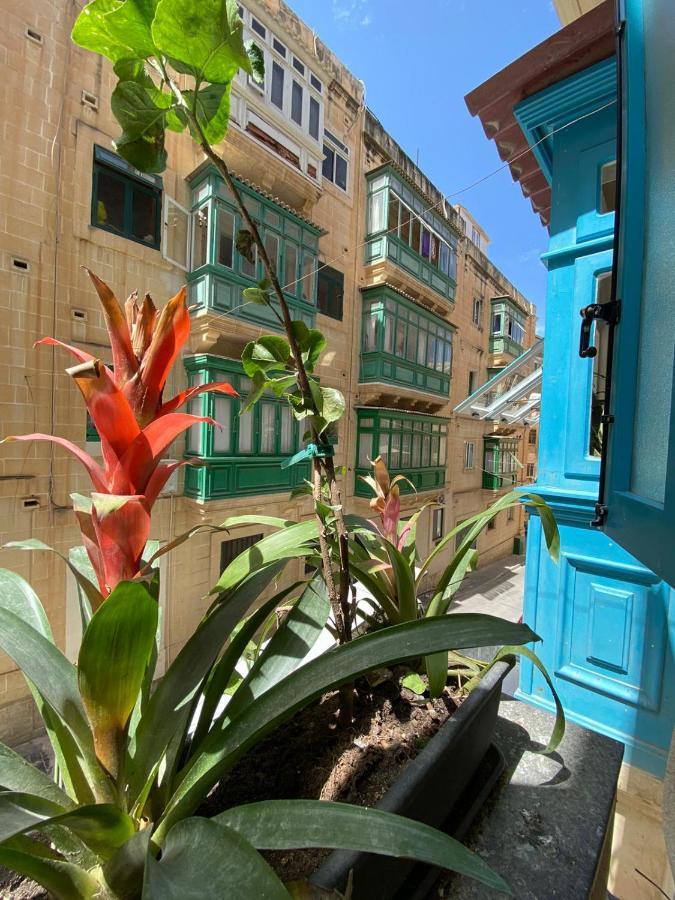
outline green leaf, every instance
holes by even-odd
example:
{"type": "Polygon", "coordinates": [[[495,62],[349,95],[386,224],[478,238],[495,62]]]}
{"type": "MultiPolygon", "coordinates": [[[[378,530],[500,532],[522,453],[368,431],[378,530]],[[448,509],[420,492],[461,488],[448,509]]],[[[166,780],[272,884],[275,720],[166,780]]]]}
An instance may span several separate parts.
{"type": "Polygon", "coordinates": [[[418,673],[411,673],[401,679],[401,684],[407,689],[420,696],[424,694],[427,688],[427,686],[418,673]]]}
{"type": "Polygon", "coordinates": [[[194,71],[199,72],[202,80],[217,84],[230,83],[240,67],[250,74],[253,70],[243,40],[243,26],[235,0],[202,0],[197,4],[192,0],[159,0],[152,28],[152,37],[159,50],[172,59],[186,64],[194,71]]]}
{"type": "MultiPolygon", "coordinates": [[[[213,145],[217,144],[224,138],[228,128],[230,115],[230,102],[231,84],[211,84],[201,89],[196,93],[190,90],[183,91],[183,96],[188,106],[192,111],[204,137],[209,144],[213,145]]],[[[195,139],[199,140],[201,136],[197,135],[195,139]]]]}
{"type": "Polygon", "coordinates": [[[396,602],[402,621],[414,621],[418,616],[418,611],[416,591],[414,569],[400,551],[386,539],[381,538],[392,566],[393,581],[396,593],[396,602]]]}
{"type": "Polygon", "coordinates": [[[323,334],[317,329],[310,329],[302,322],[297,320],[292,322],[292,329],[299,347],[306,370],[311,373],[326,346],[326,340],[323,334]]]}
{"type": "Polygon", "coordinates": [[[271,563],[292,558],[313,552],[313,548],[307,545],[305,554],[303,545],[318,540],[318,526],[316,521],[310,520],[289,526],[264,538],[245,550],[228,565],[211,593],[220,593],[229,590],[250,574],[258,569],[271,563]]]}
{"type": "Polygon", "coordinates": [[[152,95],[145,86],[135,81],[120,81],[113,92],[111,98],[112,111],[123,130],[122,136],[114,142],[116,150],[135,167],[145,172],[162,172],[166,166],[166,153],[164,146],[167,108],[156,104],[156,92],[152,95]]]}
{"type": "Polygon", "coordinates": [[[383,629],[336,648],[309,662],[273,687],[222,729],[214,729],[203,742],[201,753],[194,758],[182,772],[182,779],[162,819],[155,839],[161,844],[161,836],[174,821],[190,813],[242,752],[242,747],[249,747],[315,698],[374,669],[443,650],[495,645],[529,643],[539,639],[528,626],[504,621],[491,616],[474,614],[456,614],[411,622],[383,629]]]}
{"type": "Polygon", "coordinates": [[[325,583],[322,575],[317,575],[305,588],[300,598],[288,614],[254,664],[246,677],[225,709],[225,718],[232,719],[245,707],[303,664],[306,657],[323,631],[330,612],[330,604],[325,583]]]}
{"type": "Polygon", "coordinates": [[[249,377],[253,377],[260,372],[264,373],[285,368],[291,356],[289,344],[284,338],[276,336],[266,335],[253,342],[249,342],[245,347],[242,356],[242,364],[245,372],[249,377]]]}
{"type": "Polygon", "coordinates": [[[204,896],[204,879],[208,875],[208,896],[230,900],[250,900],[257,897],[266,900],[290,900],[289,893],[266,862],[240,834],[212,819],[190,818],[177,824],[167,835],[160,862],[148,855],[143,893],[144,900],[201,900],[204,896]]]}
{"type": "Polygon", "coordinates": [[[256,566],[250,576],[237,582],[227,595],[225,601],[213,609],[204,619],[192,636],[183,647],[160,681],[140,721],[128,750],[129,756],[126,767],[130,798],[135,802],[145,786],[158,761],[162,758],[171,739],[177,733],[182,734],[186,727],[194,699],[204,679],[236,624],[282,569],[286,562],[282,561],[265,567],[256,566]]]}
{"type": "Polygon", "coordinates": [[[546,754],[553,753],[559,746],[564,736],[566,725],[564,709],[552,680],[544,665],[536,654],[528,647],[516,645],[502,647],[495,656],[490,665],[491,666],[498,661],[512,655],[521,656],[529,660],[542,674],[552,694],[556,710],[556,719],[553,731],[546,747],[541,750],[534,750],[530,747],[531,752],[546,754]]]}
{"type": "Polygon", "coordinates": [[[104,859],[109,857],[135,833],[134,823],[129,816],[113,804],[98,804],[78,807],[70,810],[52,802],[31,794],[5,791],[0,793],[0,844],[23,832],[46,829],[50,826],[59,825],[67,828],[104,859]]]}
{"type": "Polygon", "coordinates": [[[139,896],[139,886],[142,885],[152,829],[148,827],[135,833],[129,840],[119,847],[103,867],[103,879],[115,898],[121,900],[136,900],[139,896]]]}
{"type": "Polygon", "coordinates": [[[129,719],[141,689],[150,657],[155,645],[158,620],[158,605],[144,584],[139,582],[120,582],[94,616],[83,637],[78,662],[78,676],[80,692],[92,727],[97,757],[113,777],[117,777],[129,719]]]}
{"type": "Polygon", "coordinates": [[[155,52],[147,16],[153,5],[152,0],[126,0],[91,0],[81,11],[73,26],[71,37],[74,43],[84,48],[107,57],[115,63],[122,59],[147,57],[155,52]]]}
{"type": "MultiPolygon", "coordinates": [[[[37,631],[53,644],[53,637],[50,625],[43,607],[37,595],[29,584],[18,574],[6,569],[0,569],[0,604],[3,608],[16,614],[28,625],[37,631]]],[[[4,546],[9,548],[21,544],[20,549],[34,549],[24,546],[30,542],[13,542],[4,546]]]]}
{"type": "Polygon", "coordinates": [[[322,401],[322,408],[320,411],[322,418],[329,424],[340,419],[343,415],[345,410],[345,402],[344,397],[340,391],[334,388],[321,388],[322,401]]]}
{"type": "Polygon", "coordinates": [[[203,692],[203,700],[195,726],[191,746],[197,747],[209,731],[214,721],[217,708],[225,693],[232,694],[243,680],[237,676],[235,667],[245,653],[252,639],[278,605],[284,601],[298,586],[297,582],[276,594],[263,604],[247,619],[239,623],[232,631],[228,646],[210,672],[208,681],[203,692]],[[232,684],[233,690],[227,690],[232,684]],[[237,679],[233,686],[233,679],[237,679]]]}
{"type": "Polygon", "coordinates": [[[305,482],[305,483],[295,486],[291,491],[289,495],[289,500],[295,499],[302,496],[311,496],[313,493],[313,489],[312,485],[305,482]]]}
{"type": "Polygon", "coordinates": [[[12,847],[0,846],[0,865],[32,880],[43,886],[55,900],[91,900],[99,890],[100,886],[93,876],[80,867],[70,863],[41,857],[12,847]]]}
{"type": "Polygon", "coordinates": [[[509,886],[478,856],[458,841],[425,824],[382,810],[363,808],[344,803],[312,800],[270,800],[236,807],[214,817],[213,821],[229,826],[258,849],[281,850],[310,847],[364,851],[412,859],[472,877],[491,888],[510,894],[509,886]]]}
{"type": "Polygon", "coordinates": [[[4,744],[0,743],[0,788],[5,790],[32,794],[43,799],[59,805],[68,810],[74,804],[70,797],[47,775],[4,744]]]}
{"type": "Polygon", "coordinates": [[[270,298],[267,290],[256,287],[249,287],[242,290],[242,295],[245,301],[259,305],[268,306],[270,305],[270,298]]]}
{"type": "MultiPolygon", "coordinates": [[[[57,648],[46,637],[4,606],[4,597],[0,594],[0,648],[10,656],[21,670],[31,687],[48,706],[55,719],[54,724],[49,717],[46,722],[48,728],[55,724],[60,733],[63,728],[75,741],[70,751],[78,751],[72,762],[75,770],[79,771],[80,764],[84,764],[90,788],[99,799],[110,799],[110,786],[96,760],[92,735],[77,685],[76,669],[57,648]]],[[[88,798],[86,784],[77,781],[78,798],[88,798]]],[[[67,764],[71,761],[68,754],[60,761],[67,764]]]]}

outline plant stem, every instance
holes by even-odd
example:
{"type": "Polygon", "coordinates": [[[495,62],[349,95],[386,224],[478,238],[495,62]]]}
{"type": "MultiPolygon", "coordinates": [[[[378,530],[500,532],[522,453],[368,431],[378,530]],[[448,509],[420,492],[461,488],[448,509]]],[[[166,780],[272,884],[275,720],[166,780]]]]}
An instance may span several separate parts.
{"type": "MultiPolygon", "coordinates": [[[[326,526],[318,512],[316,514],[323,573],[340,645],[350,641],[352,636],[351,615],[349,604],[349,567],[347,533],[339,487],[332,458],[321,458],[313,457],[312,462],[313,475],[312,480],[313,498],[316,504],[321,501],[322,471],[325,476],[335,517],[336,532],[338,537],[339,582],[336,586],[332,565],[330,545],[326,526]]],[[[310,404],[318,415],[311,391],[309,380],[295,335],[293,331],[291,314],[275,269],[269,257],[256,223],[243,202],[241,195],[225,161],[213,148],[205,137],[201,127],[178,87],[168,76],[163,65],[161,71],[178,102],[186,112],[194,133],[199,135],[199,146],[220,173],[232,194],[256,246],[265,271],[277,299],[281,316],[272,308],[283,326],[295,361],[298,385],[305,402],[310,404]]],[[[339,722],[345,724],[352,722],[353,690],[351,685],[341,687],[339,722]]],[[[319,444],[319,433],[312,425],[312,441],[319,444]]]]}

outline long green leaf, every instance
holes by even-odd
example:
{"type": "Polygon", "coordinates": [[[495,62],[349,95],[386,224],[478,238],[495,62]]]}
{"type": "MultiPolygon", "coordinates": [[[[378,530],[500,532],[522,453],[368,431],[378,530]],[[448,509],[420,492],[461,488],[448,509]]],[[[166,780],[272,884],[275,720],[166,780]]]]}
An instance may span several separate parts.
{"type": "MultiPolygon", "coordinates": [[[[53,644],[53,636],[47,616],[39,598],[30,585],[24,578],[12,571],[0,568],[0,607],[14,613],[53,644]]],[[[3,545],[7,547],[12,545],[3,545]]]]}
{"type": "Polygon", "coordinates": [[[427,825],[392,813],[333,802],[310,800],[270,800],[232,808],[214,817],[215,821],[229,826],[259,850],[283,850],[312,847],[362,851],[412,859],[472,877],[491,888],[510,894],[509,885],[478,856],[458,841],[427,825]]]}
{"type": "Polygon", "coordinates": [[[231,720],[245,707],[303,664],[304,660],[324,629],[330,610],[326,585],[322,575],[317,575],[306,587],[297,603],[293,607],[258,658],[225,709],[225,717],[231,720]]]}
{"type": "Polygon", "coordinates": [[[0,743],[0,789],[14,792],[29,793],[68,809],[74,804],[71,798],[46,774],[7,746],[0,743]]]}
{"type": "Polygon", "coordinates": [[[156,832],[155,838],[159,844],[167,828],[175,821],[190,813],[230,766],[252,745],[315,698],[373,669],[442,650],[509,644],[529,643],[540,639],[527,626],[508,622],[490,616],[474,614],[455,614],[398,625],[364,636],[330,651],[311,661],[269,690],[235,719],[221,729],[214,729],[203,743],[202,750],[182,772],[182,779],[156,832]]]}
{"type": "Polygon", "coordinates": [[[116,900],[138,900],[143,879],[149,848],[151,833],[151,828],[146,828],[141,831],[136,832],[131,838],[118,848],[109,860],[104,864],[102,872],[105,883],[112,892],[116,900]]]}
{"type": "Polygon", "coordinates": [[[239,833],[211,819],[191,818],[180,822],[168,833],[160,862],[148,855],[142,900],[203,900],[207,892],[209,897],[231,900],[251,900],[258,897],[267,900],[290,900],[289,893],[266,862],[239,833]],[[206,889],[205,877],[209,877],[206,889]]]}
{"type": "Polygon", "coordinates": [[[193,747],[197,747],[209,731],[214,721],[217,708],[234,673],[238,662],[252,638],[280,603],[284,601],[288,595],[296,589],[300,583],[296,582],[276,594],[255,611],[241,626],[233,636],[224,652],[211,671],[203,695],[203,701],[199,710],[191,743],[193,747]]]}
{"type": "MultiPolygon", "coordinates": [[[[318,525],[313,518],[307,521],[291,525],[264,538],[244,551],[230,563],[211,592],[215,594],[229,591],[250,574],[271,563],[296,557],[304,552],[304,546],[309,542],[318,540],[318,525]]],[[[314,548],[307,545],[307,554],[314,552],[314,548]]]]}
{"type": "Polygon", "coordinates": [[[162,758],[170,741],[177,733],[181,734],[186,730],[194,699],[206,676],[234,627],[251,605],[283,568],[285,561],[280,561],[256,571],[232,590],[225,601],[214,608],[183,647],[157,686],[138,725],[128,749],[129,758],[126,767],[130,798],[133,805],[144,789],[158,759],[162,758]]]}
{"type": "Polygon", "coordinates": [[[117,778],[129,718],[138,698],[151,654],[155,645],[158,619],[158,605],[143,582],[120,582],[93,617],[84,635],[78,659],[78,677],[80,692],[93,732],[97,756],[113,777],[117,778]]]}
{"type": "Polygon", "coordinates": [[[0,648],[10,656],[71,734],[76,744],[94,795],[100,800],[112,799],[110,783],[99,766],[95,755],[92,735],[77,685],[76,669],[50,641],[16,615],[5,608],[0,608],[0,648]]]}
{"type": "Polygon", "coordinates": [[[362,585],[368,592],[373,602],[380,606],[389,624],[400,624],[403,620],[400,611],[390,596],[378,573],[370,571],[362,561],[356,562],[350,555],[350,572],[362,585]]]}
{"type": "Polygon", "coordinates": [[[418,615],[414,567],[410,565],[403,554],[388,541],[383,538],[384,546],[392,566],[392,571],[396,592],[397,604],[402,621],[411,621],[416,619],[418,615]]]}
{"type": "Polygon", "coordinates": [[[131,838],[135,831],[133,822],[128,815],[113,804],[97,804],[68,810],[59,805],[32,794],[6,791],[0,793],[0,844],[23,832],[46,829],[53,825],[65,826],[101,857],[106,858],[131,838]]]}
{"type": "Polygon", "coordinates": [[[497,652],[490,665],[494,665],[497,661],[512,655],[521,656],[529,660],[542,674],[551,692],[556,707],[556,718],[553,731],[546,747],[541,750],[530,750],[537,753],[546,754],[553,753],[559,746],[564,736],[566,725],[565,713],[561,702],[552,680],[545,667],[537,655],[528,647],[517,645],[503,647],[497,652]]]}
{"type": "Polygon", "coordinates": [[[46,889],[55,900],[91,900],[99,889],[99,885],[95,878],[83,869],[71,863],[49,859],[7,846],[0,846],[0,865],[35,881],[46,889]]]}

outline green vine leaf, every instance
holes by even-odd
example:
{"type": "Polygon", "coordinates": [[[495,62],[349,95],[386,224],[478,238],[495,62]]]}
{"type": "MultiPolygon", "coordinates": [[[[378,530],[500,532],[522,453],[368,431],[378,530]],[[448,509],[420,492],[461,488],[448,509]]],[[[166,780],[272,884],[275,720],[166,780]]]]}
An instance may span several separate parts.
{"type": "Polygon", "coordinates": [[[271,335],[266,335],[253,342],[249,342],[245,347],[242,356],[242,363],[244,370],[249,377],[253,377],[259,372],[264,374],[274,370],[285,369],[291,355],[289,345],[284,338],[271,335]]]}
{"type": "MultiPolygon", "coordinates": [[[[184,91],[183,95],[188,105],[193,112],[204,136],[209,144],[214,145],[220,142],[224,137],[228,129],[230,114],[230,101],[231,83],[226,84],[213,84],[201,89],[196,93],[191,90],[184,91]]],[[[200,135],[195,135],[195,140],[200,140],[200,135]]]]}
{"type": "Polygon", "coordinates": [[[75,22],[71,35],[73,42],[84,48],[100,54],[110,59],[115,63],[122,59],[135,58],[144,58],[155,54],[156,50],[153,42],[150,25],[154,6],[152,0],[128,0],[124,2],[117,0],[93,0],[83,8],[75,22]]]}
{"type": "Polygon", "coordinates": [[[243,42],[243,23],[238,13],[238,4],[233,0],[200,0],[199,4],[191,0],[159,0],[152,25],[152,39],[161,52],[170,58],[189,67],[190,71],[198,73],[201,80],[216,84],[230,84],[240,67],[251,75],[253,71],[250,59],[243,42]]]}

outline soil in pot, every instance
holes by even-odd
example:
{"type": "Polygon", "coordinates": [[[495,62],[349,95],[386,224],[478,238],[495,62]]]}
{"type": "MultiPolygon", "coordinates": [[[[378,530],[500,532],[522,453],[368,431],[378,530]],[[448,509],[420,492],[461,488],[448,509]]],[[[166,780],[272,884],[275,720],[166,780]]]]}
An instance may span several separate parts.
{"type": "MultiPolygon", "coordinates": [[[[328,693],[317,703],[303,710],[244,756],[198,812],[203,815],[213,815],[229,807],[258,800],[307,798],[347,802],[364,806],[374,806],[402,772],[458,707],[462,698],[448,689],[440,699],[429,701],[398,685],[399,680],[408,670],[396,669],[377,684],[358,691],[355,701],[355,720],[351,728],[334,728],[338,697],[337,692],[328,693]]],[[[329,854],[328,850],[311,849],[263,853],[283,881],[307,878],[329,854]]]]}

